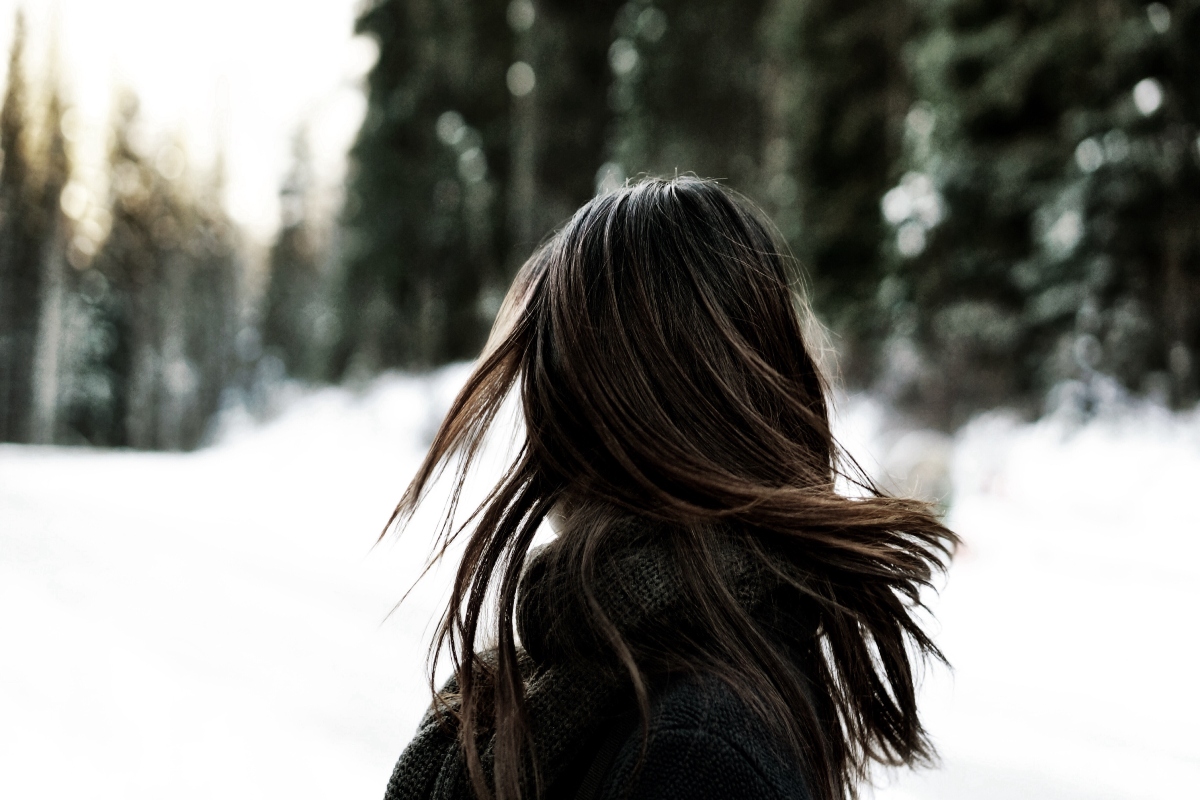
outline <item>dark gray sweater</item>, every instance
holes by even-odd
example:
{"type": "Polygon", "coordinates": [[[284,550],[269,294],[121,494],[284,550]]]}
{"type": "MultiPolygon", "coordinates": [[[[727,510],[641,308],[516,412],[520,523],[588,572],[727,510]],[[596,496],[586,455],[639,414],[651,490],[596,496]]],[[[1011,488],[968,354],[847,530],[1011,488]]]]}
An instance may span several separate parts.
{"type": "MultiPolygon", "coordinates": [[[[642,726],[632,721],[625,725],[624,741],[605,770],[594,800],[735,800],[742,797],[760,800],[809,800],[802,770],[796,759],[785,754],[757,718],[726,684],[715,678],[686,677],[675,681],[653,698],[645,756],[638,766],[642,742],[642,726]]],[[[585,762],[564,774],[561,784],[550,794],[554,799],[576,797],[591,760],[590,753],[585,762]]]]}
{"type": "MultiPolygon", "coordinates": [[[[686,677],[682,671],[669,678],[652,660],[643,669],[655,686],[647,747],[642,757],[642,725],[629,721],[623,735],[614,717],[632,706],[630,686],[607,640],[588,623],[584,597],[570,585],[571,570],[558,563],[564,553],[551,544],[529,558],[516,617],[524,649],[517,653],[531,738],[527,752],[537,755],[537,770],[524,773],[545,781],[544,800],[575,800],[586,775],[591,772],[589,800],[604,798],[808,798],[800,768],[752,711],[723,683],[714,678],[686,677]],[[598,750],[612,754],[606,761],[596,758],[598,750]]],[[[705,635],[689,612],[678,558],[662,539],[634,526],[615,530],[610,549],[597,556],[597,600],[630,643],[649,642],[659,648],[677,641],[698,641],[705,635]]],[[[720,575],[737,601],[768,636],[777,636],[802,671],[816,636],[816,623],[802,598],[759,561],[745,542],[734,537],[718,541],[720,575]]],[[[451,679],[441,695],[450,713],[430,712],[399,759],[388,785],[385,800],[475,800],[455,726],[456,682],[451,679]]],[[[480,763],[485,783],[493,777],[495,737],[486,729],[480,733],[480,763]]],[[[533,786],[525,786],[526,798],[538,794],[533,786]]],[[[488,650],[480,658],[495,658],[488,650]]]]}

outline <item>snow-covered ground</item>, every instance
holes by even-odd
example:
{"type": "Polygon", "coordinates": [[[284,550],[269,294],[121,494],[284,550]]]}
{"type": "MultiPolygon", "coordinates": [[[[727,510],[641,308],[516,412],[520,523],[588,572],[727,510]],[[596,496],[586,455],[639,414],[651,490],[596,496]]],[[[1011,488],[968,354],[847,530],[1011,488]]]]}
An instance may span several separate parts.
{"type": "MultiPolygon", "coordinates": [[[[977,419],[954,440],[950,471],[954,495],[948,522],[966,541],[936,602],[938,641],[955,668],[953,674],[935,671],[927,679],[924,708],[944,760],[942,770],[900,776],[881,798],[1018,798],[1098,800],[1200,796],[1200,683],[1196,677],[1200,643],[1200,512],[1200,415],[1174,416],[1144,406],[1081,426],[1052,420],[1025,426],[997,417],[977,419]]],[[[860,424],[871,405],[862,403],[856,411],[860,424]]]]}
{"type": "MultiPolygon", "coordinates": [[[[423,655],[449,570],[431,574],[395,613],[388,614],[420,571],[430,548],[420,519],[408,536],[374,545],[382,524],[415,467],[436,423],[465,372],[458,366],[426,378],[386,376],[360,392],[330,388],[296,397],[276,420],[261,426],[231,423],[217,445],[185,455],[0,446],[0,798],[55,798],[327,798],[375,800],[427,701],[423,655]]],[[[1200,683],[1195,678],[1200,609],[1200,518],[1192,504],[1200,493],[1200,417],[1133,408],[1082,426],[1051,420],[1029,426],[994,416],[971,423],[953,442],[889,429],[885,410],[861,397],[844,403],[841,433],[859,459],[922,475],[911,454],[932,453],[947,465],[953,496],[949,519],[967,541],[936,604],[938,637],[956,671],[930,673],[925,691],[929,722],[945,759],[941,770],[892,776],[879,798],[1176,798],[1200,791],[1200,683]]]]}

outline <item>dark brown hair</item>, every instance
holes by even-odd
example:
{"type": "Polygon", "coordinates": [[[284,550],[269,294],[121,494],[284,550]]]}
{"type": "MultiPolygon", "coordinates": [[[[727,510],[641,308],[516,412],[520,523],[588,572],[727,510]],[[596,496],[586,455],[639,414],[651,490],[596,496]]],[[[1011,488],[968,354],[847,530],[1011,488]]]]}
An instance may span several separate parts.
{"type": "Polygon", "coordinates": [[[707,635],[702,648],[681,646],[664,662],[672,643],[656,642],[655,655],[624,639],[594,600],[594,560],[604,525],[572,525],[579,555],[572,582],[590,613],[582,622],[611,645],[646,715],[648,674],[661,666],[707,672],[725,680],[803,759],[813,795],[823,800],[854,796],[872,761],[898,766],[928,760],[933,752],[916,709],[916,662],[941,655],[916,621],[920,590],[944,567],[957,540],[924,503],[885,496],[838,449],[830,430],[826,383],[805,341],[806,312],[796,288],[797,270],[749,203],[710,180],[647,180],[591,200],[520,271],[484,353],[455,401],[389,524],[407,522],[430,484],[456,458],[456,483],[440,534],[441,553],[461,533],[467,538],[448,607],[434,643],[434,657],[447,652],[456,672],[460,702],[452,709],[476,794],[510,800],[529,792],[529,740],[514,621],[520,576],[536,530],[556,503],[575,513],[636,517],[662,530],[685,573],[690,612],[707,635]],[[722,582],[712,543],[715,530],[738,530],[761,552],[782,553],[788,569],[764,555],[764,562],[810,601],[818,624],[808,672],[799,674],[776,642],[748,617],[722,582]],[[453,517],[467,472],[505,399],[518,383],[527,435],[508,471],[466,523],[456,527],[453,517]],[[480,763],[478,737],[494,732],[494,782],[488,783],[480,763]],[[858,497],[838,493],[838,476],[848,477],[858,497]],[[497,650],[483,659],[484,642],[497,650]]]}

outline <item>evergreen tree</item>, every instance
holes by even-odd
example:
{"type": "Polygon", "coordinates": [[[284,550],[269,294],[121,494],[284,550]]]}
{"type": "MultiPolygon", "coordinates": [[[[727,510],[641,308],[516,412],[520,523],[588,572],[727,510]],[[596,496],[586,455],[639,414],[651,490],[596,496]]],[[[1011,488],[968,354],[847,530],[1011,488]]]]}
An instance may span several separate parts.
{"type": "Polygon", "coordinates": [[[66,443],[116,447],[128,445],[126,431],[126,389],[129,373],[129,326],[124,299],[125,287],[119,283],[114,287],[107,276],[111,266],[103,272],[95,259],[73,241],[69,257],[77,270],[70,273],[64,319],[64,353],[62,402],[60,439],[66,443]]]}
{"type": "Polygon", "coordinates": [[[23,67],[25,32],[23,15],[18,11],[10,55],[6,90],[0,113],[0,441],[29,441],[33,397],[34,365],[41,292],[41,272],[38,223],[38,196],[35,171],[32,163],[26,87],[23,67]]]}
{"type": "Polygon", "coordinates": [[[724,179],[733,187],[751,192],[757,179],[764,133],[764,112],[761,100],[762,52],[758,37],[765,0],[750,0],[736,4],[715,0],[635,0],[624,5],[617,16],[609,56],[613,79],[609,101],[616,117],[612,147],[612,179],[640,174],[669,175],[684,172],[724,179]]]}
{"type": "Polygon", "coordinates": [[[177,145],[165,143],[152,161],[134,146],[137,100],[128,94],[121,102],[110,153],[111,229],[88,269],[80,276],[81,315],[89,329],[83,340],[84,357],[78,369],[69,418],[72,429],[91,444],[149,449],[189,449],[201,443],[231,376],[233,343],[236,335],[240,266],[235,229],[219,206],[220,175],[198,193],[188,180],[183,152],[177,145]]]}
{"type": "Polygon", "coordinates": [[[899,176],[895,174],[901,154],[904,116],[912,100],[902,49],[914,25],[909,0],[779,0],[768,10],[762,26],[766,58],[762,87],[768,126],[758,193],[810,277],[814,307],[837,334],[844,376],[854,384],[866,384],[877,366],[872,355],[883,333],[876,310],[876,293],[883,274],[881,260],[888,231],[879,211],[879,201],[899,176]]]}
{"type": "Polygon", "coordinates": [[[389,0],[371,6],[360,19],[358,29],[379,41],[380,57],[369,78],[369,113],[352,154],[354,164],[344,217],[345,285],[341,307],[344,337],[336,355],[335,372],[343,372],[353,358],[362,366],[427,365],[473,355],[481,345],[509,277],[542,237],[593,194],[597,172],[609,148],[609,59],[613,22],[621,3],[607,0],[580,5],[559,0],[479,0],[465,3],[389,0]]]}
{"type": "Polygon", "coordinates": [[[101,276],[95,283],[104,287],[100,316],[110,347],[94,368],[109,382],[111,402],[98,414],[107,427],[83,432],[95,443],[149,449],[180,447],[178,425],[183,400],[195,387],[195,377],[184,355],[185,332],[182,326],[186,304],[187,265],[183,245],[189,222],[164,174],[133,145],[137,114],[137,100],[128,94],[121,100],[110,157],[112,226],[91,267],[101,276]]]}
{"type": "Polygon", "coordinates": [[[494,306],[494,293],[543,236],[599,188],[621,184],[627,176],[689,172],[720,178],[769,204],[790,241],[817,276],[818,302],[851,342],[874,328],[873,300],[883,228],[877,205],[890,180],[908,91],[896,65],[908,14],[902,0],[853,3],[851,7],[787,0],[741,4],[639,0],[575,5],[549,0],[458,4],[457,18],[439,3],[391,0],[376,4],[360,18],[359,29],[380,41],[380,59],[370,76],[369,113],[353,152],[355,164],[346,211],[347,276],[342,315],[347,324],[338,360],[341,371],[355,352],[365,364],[429,364],[474,353],[494,306]],[[502,12],[512,40],[493,34],[494,50],[477,46],[478,26],[502,12]],[[452,305],[477,321],[447,328],[442,321],[452,305]],[[486,162],[486,176],[473,204],[469,173],[486,162]],[[459,333],[454,347],[438,345],[441,330],[459,333]],[[491,203],[488,219],[479,214],[481,196],[491,203]],[[454,76],[472,75],[469,86],[454,76]]]}
{"type": "Polygon", "coordinates": [[[89,382],[106,384],[106,389],[89,394],[87,406],[77,405],[72,411],[74,427],[93,445],[151,447],[157,426],[154,412],[159,406],[156,389],[159,303],[155,294],[163,282],[155,227],[161,213],[160,199],[152,194],[156,183],[152,168],[132,144],[138,101],[128,93],[121,98],[110,155],[110,202],[112,221],[109,233],[91,266],[94,275],[88,276],[101,345],[87,369],[89,382]]]}
{"type": "Polygon", "coordinates": [[[509,92],[505,83],[514,45],[506,18],[507,4],[493,0],[380,0],[361,14],[356,31],[376,38],[380,57],[368,76],[368,113],[351,153],[352,168],[345,211],[345,286],[341,302],[343,337],[336,356],[335,371],[344,372],[353,360],[366,369],[397,365],[430,365],[474,355],[491,321],[479,301],[487,284],[495,283],[506,248],[506,181],[509,162],[509,92]]]}
{"type": "Polygon", "coordinates": [[[1068,215],[1044,225],[1052,247],[1047,252],[1035,230],[1058,195],[1064,166],[1072,161],[1076,144],[1068,132],[1079,110],[1096,107],[1103,95],[1115,2],[1087,0],[996,2],[989,0],[921,0],[926,29],[911,45],[910,61],[918,101],[907,115],[908,174],[884,199],[883,212],[896,227],[891,274],[880,288],[880,300],[895,335],[889,355],[894,391],[917,412],[945,424],[957,424],[974,410],[1012,401],[1033,406],[1047,387],[1040,367],[1049,362],[1063,331],[1072,327],[1079,303],[1075,267],[1060,255],[1077,245],[1079,219],[1068,215]]]}
{"type": "Polygon", "coordinates": [[[293,165],[280,191],[281,209],[281,226],[269,258],[269,282],[261,327],[263,344],[282,361],[288,374],[310,380],[320,380],[323,376],[321,329],[326,312],[321,295],[323,287],[317,235],[311,215],[312,165],[305,136],[301,134],[296,137],[293,148],[293,165]]]}
{"type": "MultiPolygon", "coordinates": [[[[1050,386],[1070,377],[1092,382],[1106,373],[1133,390],[1161,389],[1178,402],[1195,391],[1192,359],[1197,347],[1198,242],[1196,135],[1200,106],[1191,76],[1197,67],[1196,16],[1192,3],[1144,5],[1120,0],[996,3],[973,0],[924,0],[928,31],[913,44],[911,62],[920,99],[908,116],[910,174],[885,197],[884,212],[896,225],[893,272],[880,291],[899,344],[914,343],[907,397],[921,411],[952,425],[977,409],[1013,401],[1034,411],[1050,386]]],[[[904,364],[902,345],[892,353],[904,364]]]]}
{"type": "Polygon", "coordinates": [[[67,253],[71,232],[70,221],[61,209],[61,198],[70,178],[71,166],[63,129],[64,108],[55,69],[51,76],[44,122],[44,143],[39,161],[40,181],[38,212],[39,263],[42,267],[39,328],[36,340],[36,356],[34,362],[34,394],[31,411],[31,440],[40,443],[52,443],[57,437],[63,338],[66,308],[67,253]]]}
{"type": "Polygon", "coordinates": [[[612,80],[609,58],[614,21],[623,4],[617,0],[597,0],[583,4],[566,0],[514,0],[508,4],[507,17],[515,38],[512,72],[512,151],[508,196],[511,238],[507,260],[509,274],[531,254],[534,245],[594,195],[597,173],[606,161],[611,115],[608,93],[612,80]],[[525,88],[518,83],[521,62],[531,65],[532,86],[526,94],[516,95],[525,88]]]}
{"type": "Polygon", "coordinates": [[[179,420],[178,446],[187,450],[200,445],[208,431],[209,423],[221,407],[223,392],[233,382],[234,344],[238,332],[240,287],[243,270],[238,231],[223,209],[221,203],[223,176],[220,158],[209,184],[197,197],[184,199],[185,218],[189,220],[183,251],[187,257],[186,293],[182,318],[184,337],[183,363],[194,377],[194,388],[187,396],[188,403],[179,420]]]}
{"type": "Polygon", "coordinates": [[[1086,377],[1094,371],[1112,376],[1130,389],[1155,392],[1176,405],[1197,398],[1197,358],[1200,354],[1200,89],[1194,79],[1200,67],[1200,1],[1180,0],[1171,4],[1124,3],[1109,12],[1109,43],[1103,68],[1093,78],[1099,84],[1095,103],[1077,110],[1067,131],[1075,156],[1064,171],[1061,190],[1042,216],[1043,240],[1052,248],[1064,224],[1073,232],[1078,218],[1079,240],[1072,253],[1059,253],[1080,278],[1080,308],[1072,330],[1062,338],[1061,355],[1050,367],[1059,375],[1086,377]]]}

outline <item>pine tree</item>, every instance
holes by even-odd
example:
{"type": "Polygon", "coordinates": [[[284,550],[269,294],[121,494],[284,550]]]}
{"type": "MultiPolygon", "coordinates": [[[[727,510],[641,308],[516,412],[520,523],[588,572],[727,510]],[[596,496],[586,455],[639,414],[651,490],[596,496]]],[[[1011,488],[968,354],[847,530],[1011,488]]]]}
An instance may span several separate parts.
{"type": "Polygon", "coordinates": [[[106,287],[102,313],[104,325],[110,330],[111,349],[97,366],[111,386],[111,406],[104,415],[109,428],[89,432],[94,443],[153,449],[177,444],[166,430],[175,415],[171,394],[182,393],[191,382],[181,360],[182,344],[178,326],[186,275],[180,246],[184,229],[183,218],[168,185],[154,167],[133,145],[138,103],[130,94],[121,100],[110,158],[112,227],[93,264],[106,287]]]}
{"type": "Polygon", "coordinates": [[[38,196],[35,170],[31,162],[27,93],[23,67],[25,32],[23,15],[18,11],[9,62],[7,84],[3,104],[0,108],[0,271],[0,441],[28,441],[33,400],[34,365],[41,293],[41,270],[38,233],[38,196]]]}
{"type": "Polygon", "coordinates": [[[66,307],[67,251],[71,233],[70,221],[61,209],[61,198],[70,178],[71,165],[63,128],[65,111],[55,69],[51,75],[44,124],[44,141],[39,159],[40,185],[38,209],[39,261],[42,267],[39,328],[36,340],[30,437],[33,442],[49,443],[57,439],[62,352],[66,307]]]}
{"type": "Polygon", "coordinates": [[[210,179],[197,196],[184,199],[185,218],[190,220],[183,248],[187,258],[186,299],[182,319],[184,331],[184,362],[194,377],[194,388],[187,397],[188,405],[179,422],[178,446],[188,450],[203,443],[211,421],[221,408],[224,391],[233,383],[234,343],[238,332],[240,291],[243,269],[238,230],[220,205],[223,186],[222,159],[218,160],[210,179]]]}
{"type": "Polygon", "coordinates": [[[105,381],[108,390],[95,393],[96,405],[74,409],[75,425],[90,442],[97,445],[153,447],[151,431],[158,429],[153,412],[160,406],[155,396],[159,308],[154,294],[163,281],[154,227],[160,213],[151,194],[155,181],[152,169],[131,144],[139,104],[131,94],[122,96],[110,154],[111,230],[91,266],[95,272],[97,324],[104,330],[99,339],[107,346],[89,366],[97,381],[105,381]]]}
{"type": "Polygon", "coordinates": [[[1057,226],[1079,217],[1079,242],[1066,259],[1081,277],[1080,306],[1073,329],[1063,337],[1057,374],[1085,378],[1094,372],[1111,376],[1131,390],[1153,392],[1176,405],[1196,399],[1200,340],[1200,91],[1194,78],[1200,68],[1200,1],[1182,0],[1169,4],[1124,3],[1111,12],[1107,58],[1095,77],[1098,87],[1096,102],[1076,112],[1068,131],[1075,155],[1064,171],[1061,191],[1043,216],[1044,239],[1052,245],[1057,226]]]}
{"type": "Polygon", "coordinates": [[[376,38],[380,57],[368,76],[368,114],[351,153],[352,168],[344,217],[346,262],[341,307],[343,338],[335,358],[335,371],[342,372],[356,364],[367,369],[398,365],[431,365],[474,355],[491,321],[479,302],[488,283],[495,283],[507,248],[505,188],[510,157],[509,96],[506,81],[513,45],[506,17],[507,4],[493,0],[380,0],[360,16],[356,31],[376,38]]]}
{"type": "Polygon", "coordinates": [[[765,1],[755,0],[733,4],[717,0],[637,0],[625,4],[618,13],[608,59],[614,77],[609,101],[616,116],[610,168],[614,179],[646,173],[666,176],[687,172],[726,180],[733,187],[751,192],[757,179],[764,133],[764,112],[761,100],[762,59],[758,36],[765,1]]]}
{"type": "MultiPolygon", "coordinates": [[[[884,211],[896,225],[893,272],[880,291],[900,343],[915,343],[917,358],[909,358],[909,399],[915,407],[951,425],[977,409],[1011,401],[1035,411],[1050,388],[1068,378],[1091,384],[1105,374],[1134,391],[1159,390],[1177,402],[1195,393],[1194,357],[1200,323],[1193,309],[1200,283],[1195,145],[1200,105],[1192,79],[1197,63],[1195,6],[1189,1],[1170,6],[1119,1],[996,4],[971,0],[925,0],[928,30],[912,47],[912,64],[920,101],[908,115],[909,175],[885,198],[884,211]]],[[[1096,386],[1085,386],[1079,400],[1090,404],[1096,386]]]]}
{"type": "Polygon", "coordinates": [[[880,301],[894,334],[890,356],[892,389],[917,412],[944,424],[958,424],[974,411],[1008,401],[1034,408],[1047,387],[1042,365],[1049,363],[1063,331],[1072,327],[1079,299],[1069,288],[1078,281],[1072,265],[1058,254],[1049,258],[1037,229],[1044,226],[1060,252],[1077,245],[1079,219],[1070,215],[1042,223],[1059,192],[1063,167],[1072,161],[1076,143],[1066,133],[1079,109],[1094,107],[1103,93],[1097,79],[1107,62],[1115,3],[1086,0],[1005,3],[986,0],[921,0],[925,30],[910,46],[910,63],[918,100],[907,115],[908,174],[884,199],[883,212],[895,226],[891,274],[880,286],[880,301]]]}
{"type": "Polygon", "coordinates": [[[198,192],[188,177],[183,150],[174,143],[163,143],[152,161],[134,146],[138,101],[130,94],[121,100],[110,153],[111,229],[88,269],[80,276],[81,315],[90,330],[84,338],[84,357],[70,409],[70,426],[91,444],[149,449],[189,449],[201,443],[231,379],[232,349],[237,330],[238,292],[241,270],[236,231],[219,206],[220,176],[198,192]]]}
{"type": "Polygon", "coordinates": [[[901,154],[904,116],[912,99],[902,48],[914,25],[909,0],[779,0],[768,11],[762,26],[766,54],[763,95],[768,120],[759,193],[810,278],[813,303],[823,320],[836,332],[843,375],[853,384],[864,385],[877,367],[873,355],[882,334],[876,310],[876,293],[883,274],[881,261],[888,230],[879,210],[880,200],[900,175],[895,174],[901,154]]]}
{"type": "Polygon", "coordinates": [[[337,360],[342,371],[354,353],[367,364],[429,364],[474,353],[495,304],[494,293],[543,236],[600,188],[620,184],[627,176],[689,172],[722,179],[770,205],[790,241],[815,272],[821,307],[850,336],[873,327],[872,303],[882,231],[878,200],[889,184],[907,92],[895,68],[907,13],[901,0],[855,3],[851,8],[789,0],[743,4],[641,0],[572,4],[553,0],[458,3],[456,16],[442,3],[390,0],[368,9],[358,26],[380,42],[380,58],[370,77],[369,114],[356,144],[346,212],[347,276],[341,312],[346,334],[337,360]],[[446,342],[446,300],[450,296],[476,323],[454,326],[457,345],[446,342]],[[479,27],[491,23],[492,47],[478,46],[479,27]],[[508,33],[492,22],[499,13],[506,18],[508,33]]]}
{"type": "Polygon", "coordinates": [[[269,258],[269,282],[261,327],[263,343],[268,350],[281,359],[288,374],[309,380],[320,380],[323,376],[321,329],[327,313],[322,300],[321,256],[311,213],[312,167],[306,137],[299,133],[293,144],[293,165],[280,191],[281,209],[281,226],[269,258]]]}
{"type": "Polygon", "coordinates": [[[597,0],[583,4],[569,0],[514,0],[506,7],[509,25],[515,37],[513,65],[510,69],[512,148],[508,198],[511,237],[506,260],[508,275],[529,256],[535,244],[595,194],[597,174],[606,161],[611,113],[607,94],[612,81],[609,57],[614,22],[623,4],[615,0],[597,0]],[[529,91],[519,83],[522,63],[531,66],[529,91]]]}

